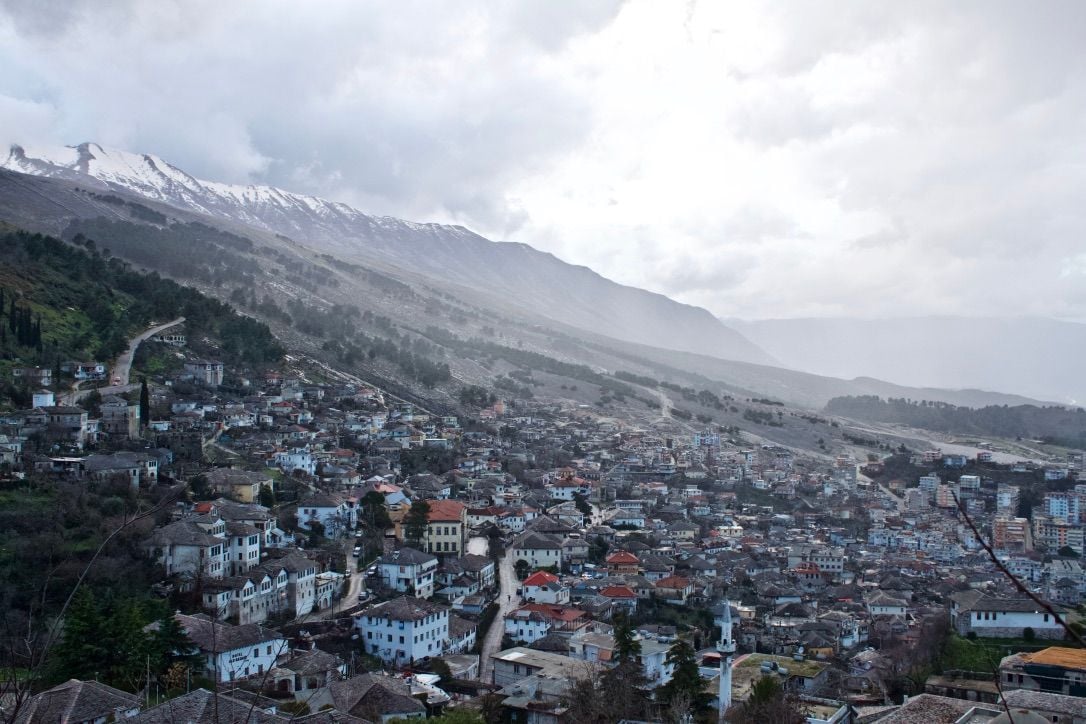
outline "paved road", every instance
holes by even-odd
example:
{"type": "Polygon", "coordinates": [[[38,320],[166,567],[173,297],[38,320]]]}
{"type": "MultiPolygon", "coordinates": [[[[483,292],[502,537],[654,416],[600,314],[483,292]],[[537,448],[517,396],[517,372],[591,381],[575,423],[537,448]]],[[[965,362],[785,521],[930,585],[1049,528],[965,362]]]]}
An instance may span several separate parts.
{"type": "Polygon", "coordinates": [[[347,590],[341,599],[333,605],[328,617],[332,617],[334,614],[358,605],[358,595],[362,589],[363,577],[358,570],[358,559],[353,556],[353,549],[359,539],[355,539],[351,534],[345,543],[347,559],[346,567],[347,585],[347,590]]]}
{"type": "Polygon", "coordinates": [[[168,323],[151,328],[131,339],[128,348],[117,359],[111,372],[110,379],[119,378],[121,383],[102,387],[70,391],[64,397],[64,404],[72,405],[76,404],[95,389],[103,396],[121,394],[133,391],[140,386],[129,383],[130,370],[134,355],[140,343],[164,330],[177,325],[185,321],[183,316],[168,323]]]}
{"type": "Polygon", "coordinates": [[[520,604],[520,598],[516,593],[518,583],[513,564],[511,549],[507,549],[498,566],[498,575],[501,587],[499,595],[499,610],[488,632],[481,648],[480,675],[480,681],[489,682],[491,678],[491,656],[499,651],[504,633],[504,617],[520,604]]]}
{"type": "Polygon", "coordinates": [[[128,348],[116,360],[110,377],[111,381],[118,380],[118,384],[122,386],[129,385],[130,368],[137,348],[145,340],[165,330],[184,322],[185,317],[180,317],[170,322],[151,328],[130,340],[128,348]]]}

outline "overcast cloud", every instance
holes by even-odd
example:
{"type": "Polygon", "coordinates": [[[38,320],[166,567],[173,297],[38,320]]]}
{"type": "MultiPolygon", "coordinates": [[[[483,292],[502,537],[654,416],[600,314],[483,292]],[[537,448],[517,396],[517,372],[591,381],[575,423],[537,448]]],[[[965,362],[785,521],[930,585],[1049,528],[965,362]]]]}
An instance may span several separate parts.
{"type": "Polygon", "coordinates": [[[341,200],[373,213],[464,224],[494,239],[523,241],[620,281],[659,291],[726,316],[1044,315],[1086,320],[1086,3],[1059,3],[772,3],[550,2],[260,2],[47,3],[19,0],[0,4],[0,142],[67,144],[87,141],[160,155],[203,179],[271,184],[341,200]]]}

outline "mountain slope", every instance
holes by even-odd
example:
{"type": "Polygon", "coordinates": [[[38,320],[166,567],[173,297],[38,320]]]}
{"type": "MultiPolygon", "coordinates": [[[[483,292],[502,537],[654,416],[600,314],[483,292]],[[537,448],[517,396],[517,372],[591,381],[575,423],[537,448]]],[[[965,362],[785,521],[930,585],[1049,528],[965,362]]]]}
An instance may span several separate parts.
{"type": "MultiPolygon", "coordinates": [[[[821,408],[831,397],[870,394],[942,401],[958,405],[1022,404],[1034,401],[993,392],[909,388],[869,379],[851,381],[628,342],[553,321],[502,294],[479,291],[459,285],[459,280],[437,280],[384,263],[356,264],[313,251],[279,234],[178,209],[123,191],[98,192],[87,188],[86,178],[77,182],[0,170],[0,221],[73,240],[82,235],[135,265],[177,279],[233,303],[267,322],[294,349],[320,354],[328,344],[340,364],[411,400],[413,395],[431,405],[452,405],[462,384],[495,385],[502,377],[522,352],[540,354],[556,362],[582,366],[593,374],[562,380],[555,378],[551,394],[568,397],[559,384],[595,380],[600,371],[623,371],[739,397],[768,397],[810,408],[821,408]],[[401,349],[408,343],[435,363],[448,363],[453,382],[431,389],[390,354],[391,341],[401,349]],[[510,352],[496,355],[483,351],[489,342],[500,344],[510,352]],[[358,358],[358,345],[381,352],[376,358],[358,358]],[[358,310],[353,318],[341,311],[347,306],[358,310]],[[462,343],[446,344],[451,334],[462,343]],[[312,329],[325,330],[314,341],[312,329]]],[[[591,382],[581,392],[597,389],[591,382]]]]}
{"type": "Polygon", "coordinates": [[[849,378],[867,376],[889,379],[903,385],[951,388],[970,387],[999,390],[1040,399],[1079,404],[1086,400],[1086,381],[1082,379],[1080,359],[1086,351],[1086,325],[1049,319],[1009,319],[940,317],[867,320],[844,318],[768,320],[732,323],[786,366],[824,375],[849,378]]]}
{"type": "Polygon", "coordinates": [[[440,280],[451,280],[473,289],[507,296],[513,304],[531,309],[555,321],[627,341],[741,361],[772,364],[773,358],[703,309],[673,301],[665,296],[614,283],[585,267],[571,265],[524,244],[490,241],[460,226],[420,223],[367,215],[347,205],[264,186],[236,186],[199,180],[157,157],[104,149],[95,143],[57,149],[28,149],[14,145],[2,166],[10,170],[130,192],[178,208],[288,236],[308,246],[350,261],[386,262],[440,280]]]}

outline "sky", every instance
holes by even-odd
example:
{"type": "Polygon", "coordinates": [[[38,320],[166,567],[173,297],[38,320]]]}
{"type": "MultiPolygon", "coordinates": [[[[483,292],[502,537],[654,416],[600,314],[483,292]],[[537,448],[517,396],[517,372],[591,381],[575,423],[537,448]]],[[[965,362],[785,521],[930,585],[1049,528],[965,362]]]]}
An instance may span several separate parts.
{"type": "Polygon", "coordinates": [[[492,239],[526,242],[624,283],[664,293],[724,317],[1048,316],[1086,321],[1086,2],[653,2],[526,0],[522,2],[228,2],[201,0],[144,2],[0,0],[0,144],[76,144],[84,141],[161,156],[199,178],[238,183],[264,183],[347,202],[367,212],[464,225],[492,239]]]}

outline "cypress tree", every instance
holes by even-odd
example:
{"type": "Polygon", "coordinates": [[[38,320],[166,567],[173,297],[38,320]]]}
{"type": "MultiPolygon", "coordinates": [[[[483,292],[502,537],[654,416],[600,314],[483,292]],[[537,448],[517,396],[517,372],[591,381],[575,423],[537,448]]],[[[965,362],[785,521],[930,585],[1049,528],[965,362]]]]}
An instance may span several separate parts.
{"type": "Polygon", "coordinates": [[[149,422],[150,411],[149,406],[149,392],[146,377],[142,377],[139,401],[140,426],[145,429],[149,422]]]}

